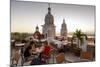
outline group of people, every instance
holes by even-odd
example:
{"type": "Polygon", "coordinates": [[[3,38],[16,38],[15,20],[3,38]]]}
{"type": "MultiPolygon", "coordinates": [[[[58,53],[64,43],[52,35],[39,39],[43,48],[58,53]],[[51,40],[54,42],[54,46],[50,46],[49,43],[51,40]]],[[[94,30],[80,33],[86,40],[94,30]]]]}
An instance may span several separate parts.
{"type": "Polygon", "coordinates": [[[54,49],[52,45],[48,44],[48,43],[46,40],[44,43],[40,44],[34,43],[36,42],[31,41],[28,46],[24,49],[24,52],[23,49],[21,51],[24,57],[24,60],[27,61],[28,61],[30,57],[32,58],[30,64],[30,65],[34,65],[45,64],[49,62],[50,56],[50,51],[54,49]]]}
{"type": "Polygon", "coordinates": [[[37,43],[33,41],[29,41],[28,43],[24,42],[26,44],[22,47],[21,47],[20,51],[21,59],[22,59],[21,62],[22,66],[25,62],[29,62],[29,65],[35,65],[48,64],[49,63],[50,55],[50,51],[54,49],[54,47],[46,41],[42,43],[37,43]]]}
{"type": "Polygon", "coordinates": [[[21,56],[22,61],[21,59],[21,64],[22,66],[25,62],[29,62],[29,65],[35,65],[48,64],[51,58],[52,51],[54,51],[54,50],[59,53],[64,52],[63,46],[62,48],[58,48],[56,44],[50,43],[47,42],[49,41],[45,41],[41,43],[30,40],[31,41],[25,42],[27,41],[23,41],[21,42],[26,44],[22,47],[21,48],[19,52],[21,56]]]}

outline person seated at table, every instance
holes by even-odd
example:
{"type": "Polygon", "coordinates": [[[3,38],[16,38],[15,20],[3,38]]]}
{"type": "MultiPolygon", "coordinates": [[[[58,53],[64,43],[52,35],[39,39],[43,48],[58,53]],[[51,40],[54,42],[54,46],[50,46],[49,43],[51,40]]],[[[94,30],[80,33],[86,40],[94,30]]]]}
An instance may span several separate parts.
{"type": "MultiPolygon", "coordinates": [[[[41,53],[43,52],[44,48],[44,46],[38,46],[40,47],[35,47],[35,50],[33,50],[33,53],[32,53],[34,57],[31,63],[31,65],[38,65],[43,64],[41,57],[41,53]]],[[[33,48],[31,49],[34,49],[34,47],[32,45],[33,48]]]]}
{"type": "Polygon", "coordinates": [[[31,44],[26,48],[24,53],[24,57],[28,57],[31,56],[33,48],[35,51],[35,47],[33,43],[29,43],[31,44]]]}
{"type": "Polygon", "coordinates": [[[48,44],[47,40],[44,45],[44,49],[43,54],[44,58],[48,64],[50,57],[50,52],[52,48],[50,44],[48,44]]]}

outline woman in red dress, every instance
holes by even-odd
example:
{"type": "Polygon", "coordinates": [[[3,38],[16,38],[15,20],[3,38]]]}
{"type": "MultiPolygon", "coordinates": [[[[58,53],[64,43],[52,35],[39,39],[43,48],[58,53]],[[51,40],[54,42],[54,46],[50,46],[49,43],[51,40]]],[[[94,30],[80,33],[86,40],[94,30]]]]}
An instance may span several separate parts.
{"type": "Polygon", "coordinates": [[[44,48],[43,55],[46,62],[49,63],[50,56],[50,52],[52,48],[53,47],[49,44],[48,44],[47,40],[44,45],[44,48]]]}

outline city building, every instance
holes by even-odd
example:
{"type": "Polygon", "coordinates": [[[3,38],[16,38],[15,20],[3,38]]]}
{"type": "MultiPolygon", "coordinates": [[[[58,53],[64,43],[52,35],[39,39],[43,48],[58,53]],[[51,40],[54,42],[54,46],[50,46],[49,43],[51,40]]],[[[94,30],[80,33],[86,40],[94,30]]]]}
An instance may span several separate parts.
{"type": "Polygon", "coordinates": [[[67,39],[67,26],[65,22],[65,19],[63,19],[63,22],[61,26],[61,32],[60,32],[62,37],[65,39],[67,39]]]}
{"type": "Polygon", "coordinates": [[[54,38],[56,33],[55,31],[54,18],[52,14],[51,13],[51,8],[49,3],[48,12],[45,17],[45,21],[44,19],[45,23],[46,24],[42,25],[42,32],[45,38],[54,38]]]}

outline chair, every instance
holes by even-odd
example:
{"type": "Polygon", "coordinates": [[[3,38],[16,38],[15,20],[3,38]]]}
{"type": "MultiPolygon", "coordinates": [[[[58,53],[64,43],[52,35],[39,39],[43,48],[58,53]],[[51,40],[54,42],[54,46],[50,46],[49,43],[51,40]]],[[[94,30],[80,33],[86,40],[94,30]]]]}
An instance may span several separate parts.
{"type": "Polygon", "coordinates": [[[15,53],[15,54],[12,60],[12,64],[13,64],[17,65],[20,58],[20,54],[19,53],[15,53]]]}
{"type": "Polygon", "coordinates": [[[62,63],[66,61],[65,58],[65,54],[63,53],[61,53],[57,55],[56,58],[56,63],[62,63]]]}
{"type": "Polygon", "coordinates": [[[65,59],[65,54],[63,53],[61,53],[57,55],[56,58],[56,63],[73,63],[70,61],[65,59]]]}
{"type": "Polygon", "coordinates": [[[93,56],[91,52],[81,52],[81,58],[91,60],[93,59],[93,56]]]}
{"type": "Polygon", "coordinates": [[[50,54],[52,58],[54,64],[54,60],[56,53],[57,55],[57,50],[56,49],[52,49],[51,51],[50,49],[50,54]]]}

